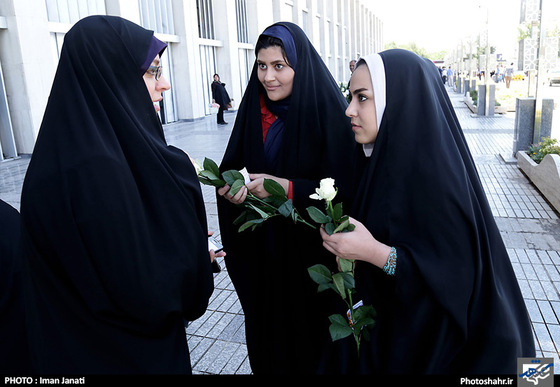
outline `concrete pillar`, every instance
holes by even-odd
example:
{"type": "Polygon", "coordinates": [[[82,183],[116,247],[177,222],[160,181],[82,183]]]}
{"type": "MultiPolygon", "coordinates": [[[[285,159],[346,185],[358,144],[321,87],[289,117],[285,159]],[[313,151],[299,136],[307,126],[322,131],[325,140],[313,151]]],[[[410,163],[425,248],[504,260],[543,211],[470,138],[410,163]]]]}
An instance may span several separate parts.
{"type": "Polygon", "coordinates": [[[495,85],[491,84],[489,84],[487,89],[487,93],[486,104],[487,104],[486,111],[486,116],[492,116],[494,115],[495,107],[495,85]]]}
{"type": "Polygon", "coordinates": [[[140,8],[138,0],[113,0],[109,1],[105,1],[106,11],[107,15],[111,15],[118,16],[125,18],[137,24],[141,25],[140,16],[140,8]]]}
{"type": "MultiPolygon", "coordinates": [[[[215,30],[216,38],[223,42],[223,46],[216,48],[216,66],[221,82],[226,84],[226,89],[231,98],[237,101],[236,108],[241,100],[242,94],[241,85],[237,82],[233,81],[239,79],[240,70],[239,59],[239,49],[238,45],[235,2],[224,0],[213,0],[214,21],[221,21],[215,23],[215,30]]],[[[208,82],[209,84],[214,80],[209,78],[208,82]]]]}
{"type": "MultiPolygon", "coordinates": [[[[517,98],[516,103],[516,113],[514,127],[514,133],[513,152],[514,156],[519,150],[527,150],[530,145],[534,143],[534,131],[536,98],[517,98]]],[[[554,104],[554,99],[543,99],[542,102],[541,129],[541,137],[550,137],[551,133],[554,104]]]]}
{"type": "Polygon", "coordinates": [[[45,5],[37,6],[37,0],[1,0],[0,5],[0,14],[5,17],[7,28],[0,30],[0,59],[3,69],[6,92],[17,149],[19,154],[31,154],[40,127],[56,69],[56,62],[53,57],[52,47],[45,5]]]}
{"type": "Polygon", "coordinates": [[[495,85],[478,85],[477,112],[478,115],[493,116],[495,108],[495,85]]]}
{"type": "Polygon", "coordinates": [[[484,116],[485,114],[486,100],[486,89],[485,85],[479,85],[478,87],[477,100],[477,115],[481,115],[484,116]]]}
{"type": "Polygon", "coordinates": [[[200,81],[202,77],[201,68],[201,60],[198,39],[198,26],[196,2],[177,0],[172,1],[175,30],[175,34],[179,37],[179,42],[172,44],[173,55],[172,56],[174,71],[174,79],[173,86],[175,95],[180,96],[176,99],[177,103],[177,119],[191,119],[205,116],[204,95],[200,85],[200,81]]]}

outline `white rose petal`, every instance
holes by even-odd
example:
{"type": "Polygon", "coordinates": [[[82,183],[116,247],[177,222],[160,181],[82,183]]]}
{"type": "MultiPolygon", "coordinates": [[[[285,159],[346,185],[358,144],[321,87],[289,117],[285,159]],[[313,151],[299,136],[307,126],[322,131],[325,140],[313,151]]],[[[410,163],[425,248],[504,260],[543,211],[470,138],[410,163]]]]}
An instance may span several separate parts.
{"type": "Polygon", "coordinates": [[[198,160],[195,160],[191,158],[191,160],[195,169],[197,175],[200,174],[200,173],[203,169],[199,163],[198,160]]]}
{"type": "Polygon", "coordinates": [[[241,169],[243,170],[238,171],[243,175],[245,184],[249,184],[251,181],[249,175],[249,174],[246,168],[241,169]]]}
{"type": "Polygon", "coordinates": [[[330,178],[325,178],[320,181],[320,187],[316,190],[316,194],[310,195],[310,198],[320,200],[322,199],[331,202],[337,194],[337,190],[334,186],[334,179],[330,178]]]}

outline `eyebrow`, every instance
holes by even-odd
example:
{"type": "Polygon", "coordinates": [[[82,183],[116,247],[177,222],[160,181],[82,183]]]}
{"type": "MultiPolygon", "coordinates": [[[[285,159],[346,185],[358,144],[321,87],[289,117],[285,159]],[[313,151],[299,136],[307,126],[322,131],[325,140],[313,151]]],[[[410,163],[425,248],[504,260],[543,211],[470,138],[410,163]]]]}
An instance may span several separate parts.
{"type": "MultiPolygon", "coordinates": [[[[288,64],[285,60],[281,59],[283,60],[275,60],[269,63],[274,64],[280,64],[278,63],[288,64]]],[[[260,63],[266,63],[265,61],[257,59],[257,62],[260,63]]]]}
{"type": "Polygon", "coordinates": [[[357,89],[353,91],[350,92],[353,94],[359,93],[364,91],[368,91],[368,89],[366,88],[359,88],[361,89],[357,89]]]}

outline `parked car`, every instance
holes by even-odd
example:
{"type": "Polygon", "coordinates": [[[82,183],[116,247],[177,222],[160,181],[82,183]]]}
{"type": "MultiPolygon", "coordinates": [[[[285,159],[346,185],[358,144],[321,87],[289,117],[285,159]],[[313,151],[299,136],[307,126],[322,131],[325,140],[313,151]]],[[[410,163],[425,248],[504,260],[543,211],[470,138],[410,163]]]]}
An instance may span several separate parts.
{"type": "Polygon", "coordinates": [[[554,84],[560,84],[560,69],[555,69],[557,70],[551,70],[548,75],[548,77],[549,85],[551,86],[554,84]]]}

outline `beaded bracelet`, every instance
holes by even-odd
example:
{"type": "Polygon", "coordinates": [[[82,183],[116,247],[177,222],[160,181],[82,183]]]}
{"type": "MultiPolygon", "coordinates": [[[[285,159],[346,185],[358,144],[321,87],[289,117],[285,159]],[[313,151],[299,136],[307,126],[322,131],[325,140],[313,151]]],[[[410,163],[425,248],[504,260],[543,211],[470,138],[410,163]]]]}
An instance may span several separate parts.
{"type": "Polygon", "coordinates": [[[392,247],[387,261],[383,268],[384,272],[388,275],[393,276],[395,275],[396,266],[397,254],[395,247],[392,247]]]}

